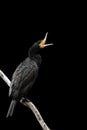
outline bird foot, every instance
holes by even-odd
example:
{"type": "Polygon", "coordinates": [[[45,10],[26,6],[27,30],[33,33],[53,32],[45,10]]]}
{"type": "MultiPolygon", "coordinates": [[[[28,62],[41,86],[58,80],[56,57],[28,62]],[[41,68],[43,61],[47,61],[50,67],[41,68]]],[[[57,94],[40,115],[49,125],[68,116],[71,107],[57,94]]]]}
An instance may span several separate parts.
{"type": "Polygon", "coordinates": [[[29,102],[31,101],[26,98],[22,97],[20,101],[21,103],[25,102],[29,102]]]}

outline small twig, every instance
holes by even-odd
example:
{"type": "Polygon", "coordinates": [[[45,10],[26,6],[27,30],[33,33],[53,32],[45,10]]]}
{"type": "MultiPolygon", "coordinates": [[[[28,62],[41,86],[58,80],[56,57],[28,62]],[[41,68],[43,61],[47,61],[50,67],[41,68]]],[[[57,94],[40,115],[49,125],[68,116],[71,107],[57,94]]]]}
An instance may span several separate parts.
{"type": "MultiPolygon", "coordinates": [[[[29,100],[28,99],[24,101],[23,99],[25,98],[22,99],[20,100],[20,104],[21,103],[31,109],[35,116],[37,120],[41,126],[43,130],[50,130],[44,121],[40,113],[34,104],[29,100]]],[[[10,87],[11,83],[11,82],[5,74],[0,70],[0,77],[6,82],[9,87],[10,87]]]]}

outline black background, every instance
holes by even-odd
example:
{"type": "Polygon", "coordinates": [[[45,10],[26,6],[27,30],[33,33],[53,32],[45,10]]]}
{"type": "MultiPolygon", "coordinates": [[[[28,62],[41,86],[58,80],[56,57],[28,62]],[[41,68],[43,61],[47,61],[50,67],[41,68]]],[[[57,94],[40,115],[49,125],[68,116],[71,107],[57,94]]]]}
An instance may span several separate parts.
{"type": "MultiPolygon", "coordinates": [[[[33,87],[29,93],[28,98],[29,99],[36,105],[45,121],[51,129],[56,129],[56,121],[58,122],[58,126],[61,130],[64,124],[69,125],[65,123],[68,118],[66,117],[71,116],[69,114],[71,106],[70,105],[71,100],[70,99],[70,95],[72,91],[70,87],[70,81],[71,77],[69,77],[70,75],[71,70],[69,68],[70,63],[68,61],[67,57],[67,53],[65,45],[61,41],[58,41],[57,36],[58,38],[57,34],[53,31],[49,31],[49,33],[47,43],[52,43],[53,41],[54,45],[44,49],[41,53],[43,61],[42,62],[41,67],[40,65],[39,75],[33,87]]],[[[47,30],[45,31],[31,31],[24,33],[19,32],[15,33],[12,31],[9,33],[5,34],[1,41],[2,45],[0,48],[2,50],[4,50],[0,52],[0,69],[11,79],[12,74],[19,63],[27,57],[27,52],[29,48],[32,44],[38,40],[43,38],[47,30]]],[[[20,104],[17,104],[14,114],[11,118],[6,119],[5,117],[9,107],[11,99],[8,96],[8,88],[7,86],[1,78],[0,80],[0,100],[1,104],[0,111],[0,120],[16,122],[16,123],[20,121],[20,123],[18,123],[24,126],[27,122],[29,123],[25,126],[34,129],[41,129],[37,121],[32,113],[29,109],[25,107],[20,104]],[[25,123],[21,124],[21,122],[25,123]]]]}
{"type": "MultiPolygon", "coordinates": [[[[54,110],[56,111],[57,107],[58,104],[55,103],[59,102],[60,103],[59,99],[57,99],[56,90],[59,91],[58,88],[59,90],[58,84],[56,84],[59,79],[59,75],[57,73],[57,69],[59,68],[56,68],[58,63],[57,64],[59,57],[57,60],[57,56],[55,51],[54,51],[56,48],[54,36],[54,32],[50,32],[49,30],[49,33],[47,43],[49,43],[53,42],[55,46],[51,46],[42,50],[41,54],[42,58],[42,63],[40,67],[39,74],[39,75],[33,87],[29,93],[28,98],[29,99],[34,103],[39,110],[42,116],[48,125],[50,127],[54,127],[55,129],[55,115],[56,117],[54,110]],[[55,58],[52,57],[56,56],[55,57],[55,58]]],[[[23,60],[28,56],[28,50],[31,45],[35,42],[41,39],[43,39],[47,30],[45,31],[30,31],[22,34],[21,32],[17,33],[19,32],[14,33],[13,31],[9,32],[5,35],[4,34],[5,40],[3,37],[1,41],[2,43],[2,45],[0,49],[4,51],[1,51],[0,56],[1,61],[0,62],[0,69],[11,79],[12,74],[19,63],[23,60]]],[[[11,118],[6,119],[5,117],[9,107],[11,99],[8,96],[8,87],[1,78],[0,81],[0,100],[1,104],[0,111],[0,120],[8,121],[10,120],[14,122],[15,121],[19,121],[19,120],[24,122],[29,121],[29,123],[28,124],[31,129],[39,128],[41,129],[34,116],[31,111],[27,108],[20,104],[17,104],[14,114],[11,118]],[[35,125],[34,123],[35,121],[35,125]]]]}
{"type": "MultiPolygon", "coordinates": [[[[17,15],[14,10],[11,14],[5,12],[5,13],[2,17],[1,31],[0,40],[0,68],[11,80],[11,77],[15,69],[19,64],[22,61],[28,56],[27,53],[30,46],[35,42],[39,40],[44,38],[44,37],[47,31],[48,32],[48,36],[47,43],[54,43],[54,45],[44,49],[41,53],[42,59],[42,63],[40,67],[39,74],[38,78],[33,87],[29,93],[28,98],[29,99],[34,103],[39,110],[43,118],[49,127],[53,130],[62,130],[73,126],[74,120],[73,120],[75,107],[73,105],[75,93],[73,94],[74,91],[73,82],[75,79],[73,76],[74,70],[74,66],[72,52],[73,44],[73,40],[74,34],[69,30],[72,30],[73,26],[71,23],[72,19],[68,16],[72,15],[70,14],[67,15],[67,9],[66,9],[61,6],[61,8],[57,10],[51,11],[51,6],[48,10],[49,13],[46,12],[38,15],[32,13],[33,14],[29,14],[28,6],[25,12],[25,13],[19,11],[17,15]],[[47,18],[43,17],[46,16],[47,18]],[[46,15],[44,14],[47,13],[46,15]]],[[[13,115],[11,118],[6,119],[6,114],[8,110],[10,103],[11,99],[8,96],[8,87],[0,77],[0,122],[4,122],[5,125],[7,123],[8,128],[10,128],[10,124],[12,124],[12,127],[17,128],[18,126],[22,128],[23,127],[32,130],[37,129],[41,129],[41,127],[32,113],[28,108],[24,106],[19,103],[17,105],[13,115]]]]}

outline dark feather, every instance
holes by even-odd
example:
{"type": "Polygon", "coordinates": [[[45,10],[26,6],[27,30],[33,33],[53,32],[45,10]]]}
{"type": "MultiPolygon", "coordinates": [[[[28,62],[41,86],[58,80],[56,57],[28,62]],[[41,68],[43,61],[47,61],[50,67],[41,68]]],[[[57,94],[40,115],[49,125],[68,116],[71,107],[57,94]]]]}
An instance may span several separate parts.
{"type": "Polygon", "coordinates": [[[13,74],[11,82],[11,86],[9,90],[9,96],[13,97],[12,98],[12,101],[9,109],[7,115],[7,117],[12,115],[13,113],[14,108],[16,104],[16,101],[19,101],[23,98],[21,97],[26,97],[29,90],[30,90],[34,83],[38,75],[38,70],[39,66],[41,63],[41,56],[36,54],[36,51],[37,53],[40,49],[38,44],[40,43],[38,42],[34,44],[29,50],[29,55],[28,55],[29,57],[27,58],[21,63],[20,64],[16,69],[13,74]]]}
{"type": "Polygon", "coordinates": [[[13,115],[14,109],[16,105],[17,101],[16,100],[12,100],[7,114],[6,116],[8,119],[8,117],[13,115]]]}
{"type": "Polygon", "coordinates": [[[32,86],[33,85],[38,74],[38,67],[36,63],[32,60],[30,58],[26,58],[17,68],[14,73],[12,77],[11,89],[9,91],[9,96],[10,94],[13,98],[14,99],[19,99],[23,96],[27,96],[26,95],[28,91],[32,86]]]}

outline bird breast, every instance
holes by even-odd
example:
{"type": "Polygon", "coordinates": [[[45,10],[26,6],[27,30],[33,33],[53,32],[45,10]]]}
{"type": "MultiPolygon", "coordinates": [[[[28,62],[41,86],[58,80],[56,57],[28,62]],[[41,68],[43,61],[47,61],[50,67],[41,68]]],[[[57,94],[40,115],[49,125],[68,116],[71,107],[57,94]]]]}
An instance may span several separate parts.
{"type": "Polygon", "coordinates": [[[27,91],[30,87],[31,88],[35,81],[38,74],[38,67],[36,63],[34,63],[36,62],[28,58],[26,58],[17,68],[14,73],[12,77],[11,88],[9,92],[9,95],[11,95],[15,98],[19,97],[19,95],[23,96],[23,93],[25,96],[27,91]]]}

